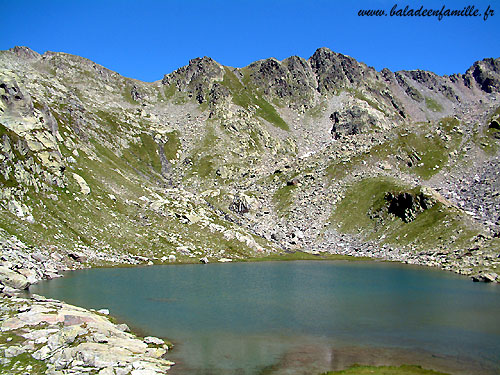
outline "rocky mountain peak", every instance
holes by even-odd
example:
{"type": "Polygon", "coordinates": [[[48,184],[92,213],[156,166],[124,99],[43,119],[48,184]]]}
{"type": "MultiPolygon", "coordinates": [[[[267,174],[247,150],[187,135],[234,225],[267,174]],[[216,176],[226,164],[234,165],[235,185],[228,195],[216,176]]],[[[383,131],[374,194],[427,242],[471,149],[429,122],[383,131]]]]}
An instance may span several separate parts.
{"type": "Polygon", "coordinates": [[[204,103],[207,99],[207,94],[214,82],[223,80],[224,74],[224,68],[218,63],[211,58],[204,56],[206,57],[191,59],[188,65],[180,68],[173,72],[164,76],[162,80],[162,85],[174,86],[176,90],[189,93],[190,98],[194,96],[199,103],[204,103]]]}
{"type": "MultiPolygon", "coordinates": [[[[499,227],[498,185],[493,175],[496,163],[485,163],[498,155],[499,59],[485,59],[474,64],[465,75],[441,76],[421,70],[393,72],[387,69],[378,72],[348,56],[321,47],[308,60],[294,55],[281,61],[274,58],[260,60],[240,69],[223,66],[207,56],[194,59],[157,82],[147,83],[123,77],[87,59],[63,53],[47,52],[41,57],[23,46],[0,53],[0,162],[0,202],[3,227],[35,244],[65,248],[83,247],[96,264],[104,247],[112,254],[141,254],[161,260],[171,256],[220,258],[240,253],[242,246],[249,255],[267,249],[326,249],[355,233],[366,233],[386,227],[372,236],[382,244],[390,243],[378,234],[394,231],[391,237],[403,239],[397,231],[408,231],[408,251],[415,254],[435,246],[410,240],[411,230],[395,226],[387,207],[372,206],[370,191],[418,196],[415,187],[426,185],[437,190],[465,214],[492,232],[499,227]],[[338,207],[344,202],[347,215],[356,214],[362,227],[338,236],[346,217],[338,207]],[[348,204],[361,197],[365,202],[363,210],[348,204]]],[[[460,243],[471,243],[460,219],[447,234],[443,248],[458,248],[460,243]]],[[[430,222],[437,222],[435,233],[447,231],[447,224],[431,210],[413,210],[430,222]]],[[[385,257],[377,246],[367,255],[385,257]]],[[[375,204],[387,204],[383,194],[375,204]]],[[[447,211],[448,219],[459,216],[447,211]]]]}
{"type": "MultiPolygon", "coordinates": [[[[0,52],[0,294],[11,297],[34,281],[58,276],[62,270],[99,266],[233,261],[299,250],[316,255],[336,254],[368,257],[438,267],[485,281],[499,282],[500,236],[500,59],[486,59],[476,62],[464,75],[441,76],[421,70],[393,72],[386,68],[379,72],[349,57],[321,47],[307,60],[295,55],[280,61],[272,57],[241,68],[224,67],[209,57],[196,58],[157,82],[148,83],[127,78],[83,57],[51,51],[40,55],[24,46],[0,52]]],[[[93,356],[74,351],[89,340],[108,354],[103,333],[85,333],[61,348],[59,343],[70,327],[60,324],[61,335],[55,332],[43,344],[4,338],[29,332],[17,324],[31,320],[35,299],[10,304],[4,297],[0,309],[11,330],[0,337],[0,368],[11,374],[48,372],[109,373],[108,363],[98,368],[93,356]],[[45,366],[43,372],[18,366],[21,362],[45,366]]],[[[92,321],[94,314],[68,311],[67,307],[41,298],[45,307],[37,312],[52,319],[55,315],[45,313],[46,301],[63,313],[63,320],[76,314],[92,321]]],[[[138,361],[135,356],[120,362],[123,374],[129,370],[163,372],[138,361]]],[[[159,340],[149,338],[138,344],[157,361],[166,353],[150,346],[159,340]]],[[[31,327],[49,332],[45,323],[31,327]]]]}
{"type": "Polygon", "coordinates": [[[308,59],[314,73],[316,74],[318,82],[318,88],[320,92],[333,92],[338,88],[357,86],[362,82],[364,72],[366,68],[351,57],[335,52],[323,47],[319,49],[308,59]]]}
{"type": "Polygon", "coordinates": [[[18,57],[26,59],[37,59],[41,57],[41,55],[35,51],[34,51],[28,47],[24,46],[16,46],[8,50],[16,54],[18,57]]]}
{"type": "Polygon", "coordinates": [[[492,59],[494,58],[487,58],[480,61],[475,62],[472,67],[468,69],[464,76],[464,80],[469,87],[473,81],[477,82],[481,89],[482,90],[488,93],[497,92],[500,90],[500,58],[492,59]]]}

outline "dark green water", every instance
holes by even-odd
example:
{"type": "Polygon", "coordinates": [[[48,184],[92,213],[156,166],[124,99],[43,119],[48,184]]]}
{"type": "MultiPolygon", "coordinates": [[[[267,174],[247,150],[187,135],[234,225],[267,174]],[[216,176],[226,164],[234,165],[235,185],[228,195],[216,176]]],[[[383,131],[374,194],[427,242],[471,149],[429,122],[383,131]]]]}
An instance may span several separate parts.
{"type": "Polygon", "coordinates": [[[137,268],[97,269],[67,273],[64,278],[49,281],[30,287],[32,292],[90,308],[109,308],[112,314],[143,333],[168,338],[177,345],[168,358],[177,362],[170,374],[316,374],[324,370],[341,368],[352,363],[383,364],[414,363],[459,374],[500,374],[500,285],[474,283],[458,275],[426,268],[375,262],[319,262],[303,261],[142,267],[137,268]]]}

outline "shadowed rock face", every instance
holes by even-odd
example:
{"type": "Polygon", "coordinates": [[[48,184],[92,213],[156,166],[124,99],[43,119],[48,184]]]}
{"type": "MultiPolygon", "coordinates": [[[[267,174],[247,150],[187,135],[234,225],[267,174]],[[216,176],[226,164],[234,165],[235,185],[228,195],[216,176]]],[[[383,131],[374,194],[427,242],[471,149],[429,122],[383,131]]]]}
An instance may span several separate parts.
{"type": "Polygon", "coordinates": [[[364,129],[373,127],[377,125],[377,119],[366,110],[358,106],[352,106],[351,108],[347,108],[339,112],[337,111],[331,114],[330,118],[333,124],[331,132],[332,135],[336,140],[344,136],[356,135],[362,133],[364,129]]]}
{"type": "Polygon", "coordinates": [[[402,220],[407,223],[412,221],[416,218],[417,214],[431,207],[433,203],[430,198],[421,193],[416,195],[406,192],[396,194],[388,193],[386,196],[386,200],[388,204],[388,212],[398,217],[402,220]]]}
{"type": "Polygon", "coordinates": [[[250,80],[253,85],[263,89],[264,93],[268,95],[274,95],[281,99],[289,99],[293,101],[301,100],[306,103],[310,103],[314,99],[317,86],[316,78],[307,60],[296,56],[293,56],[286,59],[281,62],[273,58],[263,60],[253,63],[248,66],[250,73],[250,80]]]}
{"type": "Polygon", "coordinates": [[[320,92],[332,92],[336,89],[360,84],[363,78],[365,68],[360,65],[357,61],[350,57],[333,52],[326,48],[320,48],[312,55],[309,61],[313,71],[316,74],[318,82],[318,88],[320,92]]]}
{"type": "Polygon", "coordinates": [[[224,74],[224,70],[222,66],[209,57],[191,59],[188,65],[179,69],[172,73],[164,76],[162,83],[165,85],[175,85],[177,90],[186,92],[196,99],[198,103],[204,103],[207,99],[207,93],[211,88],[212,84],[216,81],[222,81],[224,74]]]}
{"type": "MultiPolygon", "coordinates": [[[[431,72],[419,70],[397,72],[393,73],[386,69],[379,73],[372,68],[358,62],[351,57],[331,51],[327,48],[319,48],[308,60],[295,56],[290,57],[282,61],[273,58],[257,61],[242,69],[233,70],[244,87],[248,84],[267,96],[277,98],[294,107],[306,106],[311,107],[318,103],[320,94],[337,94],[343,90],[361,90],[377,101],[384,104],[404,118],[408,114],[401,102],[401,98],[384,85],[392,83],[400,87],[409,99],[420,103],[424,101],[422,88],[455,103],[460,102],[462,93],[457,91],[457,86],[472,88],[476,85],[481,90],[487,93],[498,91],[500,62],[496,59],[487,59],[475,63],[464,75],[455,74],[450,77],[441,77],[431,72]]],[[[209,57],[191,59],[188,65],[164,76],[162,83],[166,85],[174,85],[179,92],[185,92],[199,103],[209,102],[211,104],[238,93],[220,90],[220,84],[225,74],[223,67],[209,57]]]]}
{"type": "Polygon", "coordinates": [[[398,84],[402,87],[406,94],[412,99],[416,101],[421,102],[425,99],[424,98],[420,92],[409,83],[408,82],[400,72],[399,72],[394,73],[394,74],[398,84]]]}
{"type": "Polygon", "coordinates": [[[419,101],[419,95],[415,91],[415,89],[405,82],[403,77],[406,76],[410,78],[414,81],[421,84],[425,87],[432,91],[443,94],[447,99],[457,102],[458,98],[451,86],[442,78],[431,72],[424,71],[420,70],[414,70],[412,71],[404,71],[400,73],[396,73],[397,75],[398,82],[405,88],[405,92],[412,97],[412,99],[419,101]]]}
{"type": "Polygon", "coordinates": [[[500,59],[487,58],[481,61],[475,62],[471,68],[469,68],[464,76],[464,80],[467,87],[472,87],[472,82],[476,82],[482,90],[488,93],[497,92],[500,88],[500,59]]]}

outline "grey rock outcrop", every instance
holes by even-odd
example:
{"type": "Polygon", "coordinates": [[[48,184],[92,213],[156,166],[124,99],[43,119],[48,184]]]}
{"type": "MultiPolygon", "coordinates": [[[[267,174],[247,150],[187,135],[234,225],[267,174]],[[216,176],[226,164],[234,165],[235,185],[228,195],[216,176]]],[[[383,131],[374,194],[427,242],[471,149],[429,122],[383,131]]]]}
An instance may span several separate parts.
{"type": "Polygon", "coordinates": [[[464,76],[464,80],[467,86],[472,88],[472,83],[475,81],[479,86],[482,90],[488,93],[498,92],[500,89],[500,59],[487,58],[481,61],[475,62],[472,67],[468,69],[464,76]]]}
{"type": "Polygon", "coordinates": [[[0,265],[0,283],[11,288],[23,290],[28,288],[30,284],[25,276],[6,267],[0,265]]]}
{"type": "Polygon", "coordinates": [[[192,59],[187,66],[180,68],[172,73],[165,75],[162,81],[162,85],[172,85],[179,91],[188,93],[189,96],[195,98],[198,103],[204,103],[207,99],[207,93],[211,90],[213,82],[222,81],[224,74],[224,68],[212,59],[205,56],[206,57],[192,59]]]}
{"type": "Polygon", "coordinates": [[[336,111],[329,116],[333,124],[331,131],[332,136],[336,139],[338,139],[343,136],[347,136],[356,135],[362,133],[364,128],[372,128],[378,125],[377,119],[366,110],[358,106],[352,106],[351,108],[347,108],[341,111],[336,111]]]}

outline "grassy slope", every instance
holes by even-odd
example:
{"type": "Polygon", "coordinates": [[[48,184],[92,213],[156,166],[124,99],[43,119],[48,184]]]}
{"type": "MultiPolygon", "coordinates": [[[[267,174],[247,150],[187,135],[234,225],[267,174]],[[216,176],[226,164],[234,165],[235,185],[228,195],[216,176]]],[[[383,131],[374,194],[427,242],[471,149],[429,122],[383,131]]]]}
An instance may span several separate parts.
{"type": "Polygon", "coordinates": [[[324,373],[323,375],[391,375],[447,375],[447,374],[430,370],[424,369],[420,366],[408,365],[402,365],[398,367],[390,366],[363,366],[355,365],[345,370],[324,373]]]}
{"type": "Polygon", "coordinates": [[[287,131],[289,130],[288,124],[282,119],[274,107],[264,99],[262,95],[256,88],[252,87],[248,84],[244,86],[231,70],[225,66],[225,74],[222,83],[225,86],[230,90],[233,96],[233,101],[235,104],[247,109],[251,106],[255,106],[257,115],[277,127],[287,131]]]}
{"type": "MultiPolygon", "coordinates": [[[[182,196],[171,196],[162,213],[151,210],[141,197],[155,199],[155,194],[161,193],[165,188],[161,173],[161,165],[158,147],[151,134],[139,129],[133,129],[137,135],[128,148],[111,147],[101,140],[111,140],[111,144],[120,144],[113,140],[130,127],[115,115],[101,110],[96,113],[100,127],[98,133],[90,133],[87,148],[79,148],[78,157],[61,144],[63,156],[76,158],[76,163],[68,163],[65,174],[68,178],[68,186],[64,189],[53,187],[48,193],[38,193],[28,188],[27,203],[33,209],[34,225],[24,221],[7,211],[0,212],[0,226],[29,244],[49,247],[54,246],[69,250],[82,246],[92,246],[104,254],[109,250],[159,258],[169,254],[180,246],[187,246],[199,255],[214,252],[224,251],[233,256],[246,256],[253,253],[248,246],[234,239],[226,239],[221,232],[212,233],[199,223],[187,223],[184,216],[200,211],[205,212],[213,223],[229,228],[233,227],[216,216],[203,203],[183,202],[182,196]],[[78,184],[72,177],[73,172],[83,177],[91,189],[90,195],[83,195],[78,184]],[[57,197],[55,201],[48,196],[57,197]]],[[[174,158],[180,145],[178,133],[170,132],[164,148],[167,159],[174,158]]],[[[55,113],[60,132],[72,138],[78,144],[77,138],[71,135],[70,122],[62,108],[60,114],[55,113]]],[[[202,160],[199,171],[204,177],[210,172],[209,165],[202,160]]],[[[176,253],[178,261],[191,261],[192,258],[176,253]]],[[[256,238],[259,243],[263,240],[256,238]]]]}
{"type": "Polygon", "coordinates": [[[331,162],[327,171],[330,178],[342,179],[363,162],[389,160],[393,163],[403,172],[415,174],[420,177],[427,180],[444,168],[450,160],[450,153],[455,152],[458,158],[460,154],[459,150],[462,143],[462,136],[457,130],[459,123],[455,118],[444,118],[435,125],[425,123],[417,123],[406,129],[399,129],[393,137],[384,143],[372,147],[369,153],[355,155],[348,160],[336,159],[331,162]],[[441,134],[436,134],[436,130],[441,134]],[[395,158],[396,154],[400,158],[395,158]]]}
{"type": "Polygon", "coordinates": [[[463,215],[459,210],[446,206],[439,202],[435,203],[433,207],[417,215],[416,219],[409,223],[405,223],[400,219],[384,211],[385,203],[385,194],[389,192],[395,193],[405,191],[415,193],[419,193],[419,188],[410,189],[391,179],[382,177],[365,179],[353,184],[347,191],[345,196],[335,209],[330,218],[332,224],[336,224],[342,232],[353,233],[361,233],[367,238],[381,240],[387,243],[403,245],[412,245],[420,249],[446,248],[447,251],[467,245],[472,237],[478,234],[479,232],[465,225],[463,215]]]}

